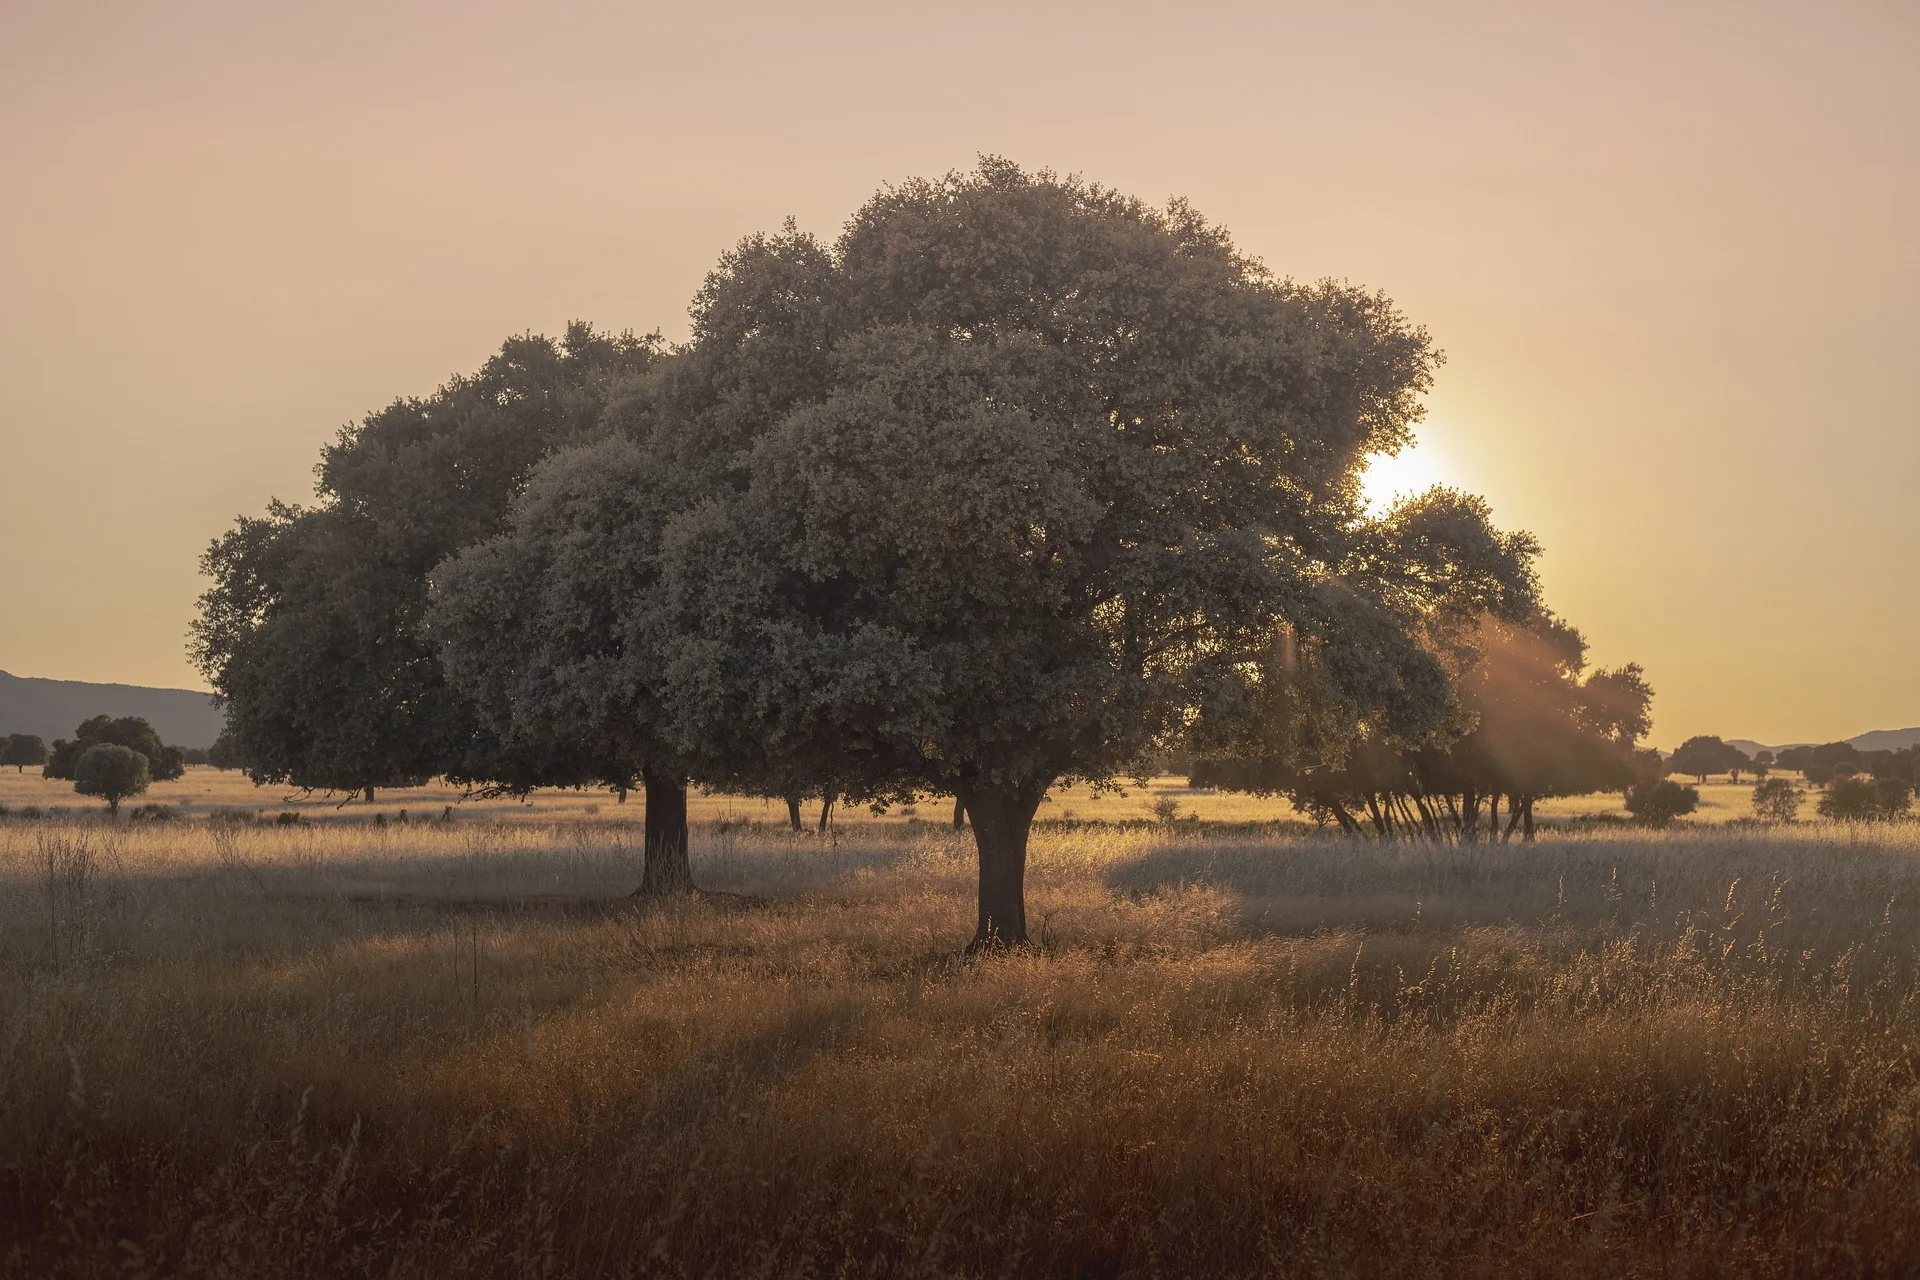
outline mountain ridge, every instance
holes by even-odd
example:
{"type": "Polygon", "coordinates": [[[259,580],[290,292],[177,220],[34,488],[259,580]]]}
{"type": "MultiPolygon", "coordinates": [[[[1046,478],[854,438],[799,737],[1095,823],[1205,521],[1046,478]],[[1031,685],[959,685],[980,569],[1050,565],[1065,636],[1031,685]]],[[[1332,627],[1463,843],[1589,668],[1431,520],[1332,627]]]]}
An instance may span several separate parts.
{"type": "Polygon", "coordinates": [[[139,716],[149,720],[164,743],[189,749],[210,747],[223,728],[224,718],[210,694],[187,690],[17,676],[0,669],[0,734],[25,733],[38,735],[50,745],[56,738],[72,738],[79,723],[94,715],[139,716]]]}
{"type": "MultiPolygon", "coordinates": [[[[1861,751],[1886,750],[1900,750],[1920,742],[1920,726],[1905,728],[1868,731],[1843,740],[1861,751]]],[[[1725,740],[1750,756],[1762,750],[1770,751],[1776,754],[1791,747],[1822,744],[1798,742],[1775,745],[1764,744],[1753,740],[1735,738],[1725,740]]]]}

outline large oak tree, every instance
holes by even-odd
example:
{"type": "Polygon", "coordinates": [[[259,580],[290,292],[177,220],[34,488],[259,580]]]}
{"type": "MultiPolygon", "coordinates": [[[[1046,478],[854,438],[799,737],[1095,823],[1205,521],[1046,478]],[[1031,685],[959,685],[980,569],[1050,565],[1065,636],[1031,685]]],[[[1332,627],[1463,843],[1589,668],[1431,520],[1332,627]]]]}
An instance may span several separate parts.
{"type": "MultiPolygon", "coordinates": [[[[691,750],[808,761],[877,789],[917,785],[954,792],[970,814],[980,860],[976,945],[1024,941],[1027,833],[1046,790],[1065,778],[1107,780],[1136,769],[1210,700],[1227,705],[1283,650],[1314,649],[1324,684],[1345,699],[1350,719],[1384,721],[1413,736],[1457,719],[1445,669],[1417,634],[1436,597],[1531,595],[1525,545],[1495,535],[1470,503],[1397,524],[1364,519],[1356,481],[1367,454],[1404,447],[1436,359],[1426,338],[1381,297],[1343,285],[1277,281],[1184,204],[1158,210],[1109,191],[987,160],[976,172],[884,191],[855,217],[832,255],[830,381],[750,444],[739,463],[746,480],[670,521],[660,542],[662,713],[691,750]]],[[[1216,706],[1213,723],[1232,724],[1232,706],[1216,706]]]]}

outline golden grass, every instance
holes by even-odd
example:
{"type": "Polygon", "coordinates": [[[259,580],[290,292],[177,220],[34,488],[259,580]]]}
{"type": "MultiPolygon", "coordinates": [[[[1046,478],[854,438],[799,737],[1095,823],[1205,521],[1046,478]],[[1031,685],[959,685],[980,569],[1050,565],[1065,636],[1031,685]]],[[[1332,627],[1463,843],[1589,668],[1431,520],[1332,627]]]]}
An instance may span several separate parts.
{"type": "Polygon", "coordinates": [[[622,896],[638,878],[634,833],[617,824],[526,820],[419,826],[0,823],[0,1261],[10,1274],[377,1275],[1901,1273],[1920,1265],[1920,844],[1908,830],[1616,834],[1447,851],[1189,829],[1046,831],[1035,838],[1029,898],[1040,943],[1018,954],[959,961],[973,911],[970,847],[938,826],[870,825],[827,841],[760,828],[695,831],[700,899],[642,911],[622,896]]]}

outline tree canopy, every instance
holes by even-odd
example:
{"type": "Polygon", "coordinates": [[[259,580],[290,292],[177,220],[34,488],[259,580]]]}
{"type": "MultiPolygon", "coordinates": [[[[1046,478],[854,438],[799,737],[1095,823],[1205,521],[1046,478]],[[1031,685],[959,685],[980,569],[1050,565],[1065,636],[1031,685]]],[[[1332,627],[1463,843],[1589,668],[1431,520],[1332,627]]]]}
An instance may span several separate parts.
{"type": "Polygon", "coordinates": [[[101,798],[107,802],[110,814],[116,815],[122,800],[146,791],[151,780],[149,759],[145,754],[112,742],[95,742],[80,753],[75,762],[73,777],[76,793],[101,798]]]}
{"type": "Polygon", "coordinates": [[[45,766],[44,776],[55,779],[76,780],[78,761],[93,746],[105,744],[119,745],[142,755],[148,762],[149,776],[151,781],[168,781],[184,776],[187,755],[182,748],[164,745],[150,723],[142,717],[114,717],[99,715],[82,722],[77,728],[74,739],[56,739],[45,766]]]}
{"type": "Polygon", "coordinates": [[[1443,492],[1370,521],[1359,503],[1357,477],[1367,454],[1403,447],[1436,359],[1427,338],[1380,297],[1342,285],[1277,282],[1184,204],[1159,211],[1109,191],[987,160],[976,172],[884,191],[855,217],[833,252],[825,290],[834,324],[826,380],[742,451],[739,484],[672,520],[661,537],[659,662],[667,721],[686,750],[747,767],[766,757],[812,763],[876,792],[921,786],[957,793],[971,818],[982,868],[977,943],[1023,940],[1026,832],[1045,791],[1061,778],[1110,779],[1134,769],[1205,707],[1215,736],[1230,737],[1269,683],[1269,660],[1283,648],[1309,652],[1329,720],[1367,718],[1414,738],[1450,723],[1456,712],[1443,663],[1419,639],[1439,611],[1475,606],[1508,609],[1531,596],[1530,541],[1493,532],[1476,502],[1443,492]]]}
{"type": "Polygon", "coordinates": [[[597,436],[605,404],[618,386],[648,369],[658,352],[657,340],[602,335],[577,322],[559,343],[537,335],[512,338],[475,375],[455,378],[426,399],[402,399],[341,433],[321,457],[316,505],[305,508],[274,501],[262,517],[244,517],[205,554],[202,568],[212,580],[192,631],[193,656],[225,706],[230,751],[256,780],[348,791],[421,782],[434,775],[515,786],[590,780],[593,770],[507,751],[469,702],[450,688],[423,626],[430,570],[450,553],[492,534],[531,466],[556,448],[597,436]]]}

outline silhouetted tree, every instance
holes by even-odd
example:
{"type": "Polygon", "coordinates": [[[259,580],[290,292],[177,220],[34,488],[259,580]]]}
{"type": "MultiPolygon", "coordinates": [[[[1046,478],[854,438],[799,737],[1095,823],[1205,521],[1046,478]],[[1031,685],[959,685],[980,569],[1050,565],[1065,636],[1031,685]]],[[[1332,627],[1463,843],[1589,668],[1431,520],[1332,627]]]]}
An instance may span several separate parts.
{"type": "Polygon", "coordinates": [[[1670,772],[1694,776],[1703,783],[1708,775],[1729,772],[1737,783],[1739,770],[1750,766],[1752,762],[1742,751],[1716,736],[1695,736],[1682,743],[1667,761],[1670,772]]]}
{"type": "Polygon", "coordinates": [[[1631,788],[1626,795],[1626,808],[1636,819],[1651,827],[1666,827],[1678,818],[1694,812],[1699,802],[1699,793],[1694,787],[1681,785],[1669,779],[1646,780],[1631,788]]]}
{"type": "Polygon", "coordinates": [[[41,737],[32,734],[16,733],[7,736],[0,744],[0,765],[14,765],[17,772],[23,772],[25,767],[45,765],[49,757],[48,748],[41,737]]]}
{"type": "Polygon", "coordinates": [[[106,744],[120,745],[141,754],[148,762],[150,781],[170,781],[183,776],[186,764],[185,749],[163,745],[158,734],[145,718],[98,715],[82,722],[77,728],[75,739],[56,739],[43,771],[47,778],[75,781],[78,760],[92,746],[106,744]]]}
{"type": "Polygon", "coordinates": [[[1804,798],[1803,793],[1787,778],[1775,777],[1759,781],[1752,791],[1751,802],[1755,815],[1763,821],[1778,824],[1790,823],[1795,820],[1804,798]]]}
{"type": "Polygon", "coordinates": [[[73,777],[76,793],[106,799],[110,814],[117,815],[119,804],[123,799],[146,791],[150,782],[149,760],[144,754],[113,742],[98,742],[87,747],[77,758],[73,777]]]}

